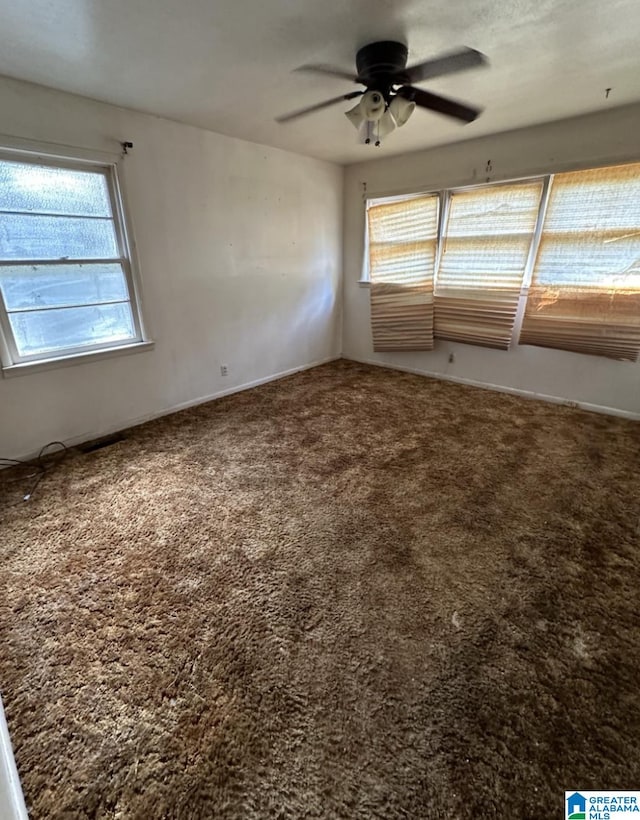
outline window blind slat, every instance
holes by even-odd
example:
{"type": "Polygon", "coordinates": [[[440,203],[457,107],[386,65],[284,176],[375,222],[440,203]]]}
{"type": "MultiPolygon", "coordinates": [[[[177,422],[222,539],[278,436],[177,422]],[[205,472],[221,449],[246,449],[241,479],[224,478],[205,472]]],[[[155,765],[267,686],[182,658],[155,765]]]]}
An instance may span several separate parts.
{"type": "Polygon", "coordinates": [[[438,197],[433,194],[404,201],[374,205],[368,207],[368,216],[371,319],[374,351],[429,350],[433,348],[433,280],[436,250],[438,219],[438,197]]]}
{"type": "Polygon", "coordinates": [[[435,338],[505,349],[509,346],[531,242],[535,228],[543,183],[536,181],[484,187],[451,194],[445,241],[436,278],[435,299],[435,338]]]}
{"type": "Polygon", "coordinates": [[[520,343],[588,353],[635,361],[640,351],[640,164],[555,175],[520,336],[520,343]]]}

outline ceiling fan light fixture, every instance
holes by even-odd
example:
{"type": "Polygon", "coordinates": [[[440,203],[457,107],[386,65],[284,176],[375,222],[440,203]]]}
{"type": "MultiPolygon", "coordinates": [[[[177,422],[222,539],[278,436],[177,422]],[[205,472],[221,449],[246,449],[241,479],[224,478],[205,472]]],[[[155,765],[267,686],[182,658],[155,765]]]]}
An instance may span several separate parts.
{"type": "Polygon", "coordinates": [[[365,120],[365,119],[360,109],[360,102],[358,102],[353,108],[345,112],[345,115],[354,126],[358,130],[365,120]]]}
{"type": "Polygon", "coordinates": [[[395,130],[396,126],[396,122],[389,109],[387,109],[377,123],[377,136],[379,141],[385,138],[395,130]]]}
{"type": "Polygon", "coordinates": [[[389,110],[397,126],[400,127],[404,125],[409,119],[416,107],[416,102],[408,100],[398,95],[395,95],[390,103],[389,110]]]}
{"type": "Polygon", "coordinates": [[[360,111],[364,119],[373,122],[380,120],[384,114],[386,109],[386,102],[382,93],[375,90],[367,90],[361,98],[359,104],[360,111]]]}

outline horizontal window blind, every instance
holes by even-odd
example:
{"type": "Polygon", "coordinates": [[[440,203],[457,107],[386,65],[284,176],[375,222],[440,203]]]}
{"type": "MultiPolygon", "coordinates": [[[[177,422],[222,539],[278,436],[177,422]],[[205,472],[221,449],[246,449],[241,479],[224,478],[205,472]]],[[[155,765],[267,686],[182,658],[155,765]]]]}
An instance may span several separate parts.
{"type": "Polygon", "coordinates": [[[553,179],[550,196],[520,336],[520,343],[594,354],[635,361],[640,350],[640,164],[555,175],[553,179]]]}
{"type": "Polygon", "coordinates": [[[433,284],[438,228],[438,195],[427,195],[401,201],[370,205],[368,209],[368,218],[371,319],[374,350],[378,352],[406,350],[429,350],[433,348],[433,284]]]}
{"type": "Polygon", "coordinates": [[[537,220],[543,185],[541,181],[489,186],[451,193],[443,248],[436,277],[435,296],[435,337],[443,339],[502,349],[509,347],[530,247],[537,220]]]}

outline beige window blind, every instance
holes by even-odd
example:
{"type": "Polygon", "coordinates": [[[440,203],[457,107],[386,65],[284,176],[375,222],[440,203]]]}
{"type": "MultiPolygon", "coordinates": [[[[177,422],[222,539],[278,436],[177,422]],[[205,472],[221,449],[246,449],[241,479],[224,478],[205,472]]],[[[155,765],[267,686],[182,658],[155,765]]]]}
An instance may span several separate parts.
{"type": "Polygon", "coordinates": [[[520,343],[601,355],[619,359],[636,360],[640,349],[640,164],[555,175],[553,179],[549,201],[520,337],[520,343]]]}
{"type": "Polygon", "coordinates": [[[523,280],[538,214],[543,185],[543,180],[520,183],[500,184],[451,193],[442,252],[436,277],[435,296],[435,337],[443,339],[502,349],[509,348],[523,280]]]}
{"type": "Polygon", "coordinates": [[[405,200],[370,205],[368,209],[368,233],[371,317],[374,350],[378,352],[408,350],[429,350],[433,348],[433,284],[438,228],[438,207],[439,199],[437,195],[426,195],[405,200]]]}

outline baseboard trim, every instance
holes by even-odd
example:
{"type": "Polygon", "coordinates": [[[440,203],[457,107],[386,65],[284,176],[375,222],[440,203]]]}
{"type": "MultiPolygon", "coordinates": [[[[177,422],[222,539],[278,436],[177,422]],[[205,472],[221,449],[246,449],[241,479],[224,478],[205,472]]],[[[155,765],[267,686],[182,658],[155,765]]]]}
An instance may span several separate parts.
{"type": "Polygon", "coordinates": [[[635,421],[640,421],[640,414],[616,408],[585,402],[571,400],[564,398],[491,383],[481,382],[476,380],[399,365],[387,363],[381,363],[377,361],[343,354],[342,358],[359,363],[387,369],[400,371],[446,381],[519,396],[528,399],[544,401],[580,409],[587,411],[619,417],[635,421]]]}
{"type": "MultiPolygon", "coordinates": [[[[134,421],[125,428],[119,427],[120,430],[158,418],[230,395],[241,392],[305,371],[342,358],[340,354],[295,367],[248,382],[192,400],[181,403],[173,407],[134,421]]],[[[118,432],[117,428],[109,432],[118,432]]]]}
{"type": "MultiPolygon", "coordinates": [[[[341,353],[301,365],[223,390],[189,400],[159,411],[131,418],[125,422],[90,431],[66,439],[62,442],[68,447],[74,447],[89,441],[111,435],[159,418],[230,395],[257,387],[264,384],[282,379],[299,372],[305,371],[342,358],[341,353]]],[[[17,459],[27,461],[37,457],[38,450],[29,454],[16,456],[17,459]]]]}
{"type": "Polygon", "coordinates": [[[5,820],[29,820],[15,762],[7,725],[2,704],[0,700],[0,816],[5,820]]]}

